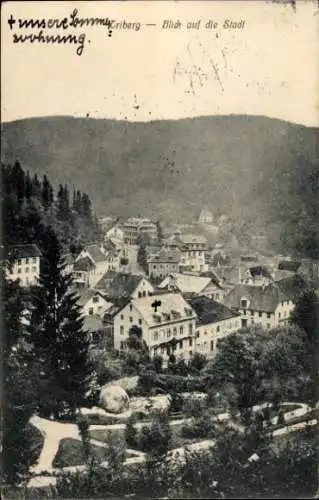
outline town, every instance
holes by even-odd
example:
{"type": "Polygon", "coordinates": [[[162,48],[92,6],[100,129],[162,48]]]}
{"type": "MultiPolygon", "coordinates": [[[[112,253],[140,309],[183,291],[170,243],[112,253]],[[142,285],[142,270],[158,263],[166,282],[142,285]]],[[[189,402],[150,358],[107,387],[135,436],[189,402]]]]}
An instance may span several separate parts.
{"type": "MultiPolygon", "coordinates": [[[[76,189],[71,203],[67,186],[61,186],[55,191],[45,175],[42,181],[26,172],[16,163],[3,169],[7,194],[3,202],[6,211],[15,203],[16,215],[6,233],[7,244],[1,247],[4,275],[9,357],[7,369],[15,379],[19,372],[27,385],[23,399],[31,398],[32,404],[25,415],[31,447],[38,450],[36,457],[28,461],[29,478],[26,487],[26,496],[52,487],[60,495],[71,495],[75,492],[63,483],[63,474],[90,471],[92,456],[104,468],[120,467],[112,454],[121,455],[120,465],[142,484],[133,493],[149,490],[152,481],[156,493],[165,493],[158,460],[173,470],[177,463],[185,468],[184,453],[192,453],[192,467],[201,459],[200,466],[217,467],[215,460],[225,460],[225,438],[233,433],[249,447],[239,462],[251,472],[255,462],[262,462],[271,456],[274,463],[283,458],[276,449],[281,441],[303,432],[310,436],[317,423],[317,392],[311,357],[316,347],[315,319],[318,297],[318,262],[314,259],[264,252],[264,235],[246,235],[248,243],[234,244],[234,236],[225,239],[225,224],[231,224],[227,215],[215,216],[209,207],[204,206],[190,224],[169,224],[140,215],[125,218],[114,215],[95,217],[90,198],[76,189]],[[141,479],[145,465],[153,470],[149,480],[141,479]],[[79,228],[68,238],[69,230],[86,226],[80,235],[79,228]],[[258,428],[258,438],[253,429],[256,424],[258,428]]],[[[228,490],[221,470],[209,488],[210,494],[218,495],[228,490]]],[[[114,493],[123,488],[127,493],[124,477],[116,470],[120,477],[112,486],[114,493]]],[[[230,447],[226,467],[233,467],[233,452],[230,447]]],[[[13,390],[12,411],[20,399],[13,390]]],[[[16,469],[8,467],[8,477],[15,477],[16,469]]],[[[232,477],[236,484],[240,475],[237,469],[232,477]]],[[[104,488],[99,475],[99,492],[104,488]]],[[[249,480],[249,489],[258,487],[249,480]]],[[[178,494],[185,491],[180,484],[178,494]]]]}

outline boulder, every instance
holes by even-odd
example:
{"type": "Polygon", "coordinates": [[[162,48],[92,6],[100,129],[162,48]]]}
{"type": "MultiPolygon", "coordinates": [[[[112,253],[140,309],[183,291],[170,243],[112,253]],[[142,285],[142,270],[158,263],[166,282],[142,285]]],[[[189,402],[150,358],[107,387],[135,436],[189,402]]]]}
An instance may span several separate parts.
{"type": "Polygon", "coordinates": [[[123,413],[129,409],[129,397],[126,391],[118,385],[107,385],[102,387],[100,393],[99,406],[108,412],[116,414],[123,413]]]}

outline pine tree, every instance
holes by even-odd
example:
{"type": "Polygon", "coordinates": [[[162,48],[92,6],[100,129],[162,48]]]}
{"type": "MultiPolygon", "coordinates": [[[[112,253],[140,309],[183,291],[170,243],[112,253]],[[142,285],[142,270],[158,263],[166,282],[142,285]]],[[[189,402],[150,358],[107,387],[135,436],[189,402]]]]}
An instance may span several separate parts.
{"type": "Polygon", "coordinates": [[[15,162],[15,163],[12,169],[12,181],[15,187],[15,189],[19,203],[20,201],[21,203],[25,194],[25,175],[23,170],[19,162],[15,162]]]}
{"type": "Polygon", "coordinates": [[[2,481],[10,485],[19,484],[36,458],[30,446],[30,427],[27,423],[37,407],[37,362],[27,335],[26,329],[21,320],[24,310],[24,294],[18,283],[7,279],[4,265],[1,269],[2,299],[2,326],[3,380],[4,384],[2,394],[2,481]]]}
{"type": "Polygon", "coordinates": [[[46,175],[43,176],[42,189],[42,203],[45,210],[49,210],[47,209],[51,206],[53,199],[53,190],[51,185],[46,175]]]}
{"type": "Polygon", "coordinates": [[[29,171],[27,171],[25,179],[25,196],[27,199],[28,201],[32,196],[32,182],[29,171]]]}
{"type": "Polygon", "coordinates": [[[39,284],[34,293],[33,300],[33,309],[30,328],[36,351],[42,365],[44,389],[40,403],[41,412],[47,415],[53,413],[56,417],[65,412],[74,416],[77,407],[84,404],[85,396],[90,379],[91,367],[88,359],[89,337],[83,330],[83,320],[77,300],[76,294],[70,290],[72,278],[65,274],[60,245],[53,230],[49,228],[44,231],[42,238],[42,250],[43,256],[39,284]]]}
{"type": "Polygon", "coordinates": [[[40,199],[41,197],[41,183],[38,178],[37,174],[35,174],[32,180],[32,193],[35,197],[40,199]]]}
{"type": "Polygon", "coordinates": [[[138,249],[137,256],[137,261],[140,266],[147,275],[148,272],[148,267],[147,258],[147,254],[145,245],[140,245],[138,249]]]}

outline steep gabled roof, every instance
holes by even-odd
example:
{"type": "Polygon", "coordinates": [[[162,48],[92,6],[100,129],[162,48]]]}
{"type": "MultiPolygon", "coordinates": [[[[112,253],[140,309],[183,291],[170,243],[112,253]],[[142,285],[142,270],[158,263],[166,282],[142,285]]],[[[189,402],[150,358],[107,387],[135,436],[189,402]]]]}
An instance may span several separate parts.
{"type": "Polygon", "coordinates": [[[198,324],[204,324],[215,323],[223,320],[230,319],[234,317],[240,316],[240,314],[234,312],[228,307],[205,296],[196,296],[187,300],[195,311],[198,317],[198,324]]]}
{"type": "Polygon", "coordinates": [[[276,282],[277,285],[280,289],[288,298],[294,302],[298,299],[298,297],[306,291],[309,287],[308,283],[304,278],[296,274],[290,277],[280,280],[276,282]]]}
{"type": "Polygon", "coordinates": [[[132,304],[139,312],[149,327],[156,326],[160,327],[163,324],[169,323],[181,319],[192,319],[197,315],[190,305],[183,297],[180,293],[166,293],[158,296],[154,295],[132,300],[132,304]],[[154,311],[154,307],[151,305],[155,302],[161,302],[156,312],[154,311]]]}
{"type": "Polygon", "coordinates": [[[117,272],[112,270],[108,270],[97,283],[94,287],[95,289],[100,290],[108,290],[109,287],[111,282],[112,282],[118,273],[117,272]]]}
{"type": "Polygon", "coordinates": [[[126,297],[130,297],[136,289],[139,284],[144,277],[141,275],[137,275],[129,273],[116,273],[115,277],[111,282],[107,290],[107,293],[110,298],[126,297]]]}
{"type": "Polygon", "coordinates": [[[80,290],[76,290],[76,294],[78,295],[78,299],[77,301],[78,305],[83,306],[91,299],[95,296],[97,295],[104,299],[105,300],[103,296],[98,292],[92,289],[88,288],[80,290]]]}
{"type": "Polygon", "coordinates": [[[39,257],[42,255],[37,245],[35,244],[25,244],[23,245],[16,245],[8,247],[7,252],[7,258],[18,259],[34,257],[39,257]]]}
{"type": "Polygon", "coordinates": [[[175,274],[170,274],[159,284],[159,288],[165,288],[169,286],[169,285],[174,286],[182,293],[200,293],[211,283],[211,278],[191,275],[190,274],[174,273],[175,274]]]}
{"type": "Polygon", "coordinates": [[[75,262],[73,270],[76,271],[87,271],[87,272],[92,270],[96,267],[95,265],[90,258],[86,256],[87,257],[84,257],[75,262]]]}
{"type": "Polygon", "coordinates": [[[101,250],[98,245],[90,245],[86,247],[85,250],[89,255],[93,261],[93,262],[97,263],[98,262],[102,262],[107,260],[106,256],[105,256],[101,250]]]}
{"type": "Polygon", "coordinates": [[[242,309],[241,300],[245,299],[249,300],[249,306],[247,309],[256,311],[273,313],[281,301],[285,301],[289,299],[277,285],[272,283],[266,286],[240,285],[236,285],[225,298],[224,301],[226,305],[233,308],[242,309]]]}

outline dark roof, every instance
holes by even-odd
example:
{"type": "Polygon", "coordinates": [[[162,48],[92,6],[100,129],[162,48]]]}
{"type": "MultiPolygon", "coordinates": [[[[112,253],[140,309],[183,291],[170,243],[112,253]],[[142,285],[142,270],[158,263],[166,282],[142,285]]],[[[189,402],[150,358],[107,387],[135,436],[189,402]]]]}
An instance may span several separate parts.
{"type": "Polygon", "coordinates": [[[276,283],[282,292],[291,300],[295,302],[299,296],[305,292],[309,287],[307,282],[304,278],[296,274],[292,276],[278,281],[276,283]]]}
{"type": "Polygon", "coordinates": [[[41,253],[37,245],[35,244],[26,244],[24,245],[17,245],[8,247],[7,252],[7,258],[18,259],[34,257],[40,257],[41,253]]]}
{"type": "Polygon", "coordinates": [[[110,298],[123,297],[130,297],[135,290],[138,285],[143,278],[143,275],[136,275],[129,273],[116,273],[115,277],[111,282],[108,288],[107,293],[110,298]]]}
{"type": "Polygon", "coordinates": [[[116,249],[116,245],[109,239],[105,239],[103,244],[105,251],[110,252],[114,252],[116,249]]]}
{"type": "Polygon", "coordinates": [[[86,247],[85,250],[92,258],[94,262],[102,262],[106,260],[106,257],[101,250],[98,245],[90,245],[86,247]]]}
{"type": "Polygon", "coordinates": [[[230,307],[242,309],[241,299],[246,299],[250,301],[248,309],[264,312],[274,312],[279,304],[282,300],[287,300],[288,298],[276,284],[272,283],[266,286],[240,285],[236,285],[225,298],[225,303],[230,307]]]}
{"type": "Polygon", "coordinates": [[[93,263],[89,257],[84,257],[75,262],[74,267],[74,271],[89,271],[95,268],[95,264],[93,263]]]}
{"type": "Polygon", "coordinates": [[[102,295],[98,292],[90,288],[86,288],[86,289],[79,290],[78,288],[76,291],[77,296],[78,294],[78,298],[77,302],[80,306],[84,306],[91,298],[97,295],[101,296],[102,295]]]}
{"type": "Polygon", "coordinates": [[[294,272],[297,272],[301,264],[300,262],[296,261],[290,261],[286,260],[288,261],[280,261],[278,265],[278,269],[281,270],[286,270],[294,272]]]}
{"type": "Polygon", "coordinates": [[[180,260],[180,256],[178,252],[169,251],[169,250],[162,249],[158,254],[153,256],[149,258],[149,262],[156,263],[156,262],[167,263],[173,263],[177,264],[180,260]]]}
{"type": "Polygon", "coordinates": [[[249,268],[250,273],[252,277],[256,277],[261,276],[271,279],[272,279],[272,276],[270,272],[267,268],[266,266],[260,265],[258,266],[254,266],[249,268]]]}
{"type": "Polygon", "coordinates": [[[112,270],[108,270],[97,283],[94,287],[95,289],[102,290],[106,290],[109,288],[110,284],[118,273],[117,272],[112,270]]]}
{"type": "Polygon", "coordinates": [[[188,301],[192,307],[195,311],[198,317],[197,324],[204,324],[215,323],[224,320],[239,316],[239,314],[234,312],[228,307],[205,296],[198,296],[198,295],[188,299],[188,301]]]}
{"type": "Polygon", "coordinates": [[[220,280],[214,272],[210,270],[210,271],[203,272],[199,275],[202,277],[207,277],[211,278],[211,282],[217,286],[218,287],[222,289],[222,287],[220,284],[220,280]]]}

